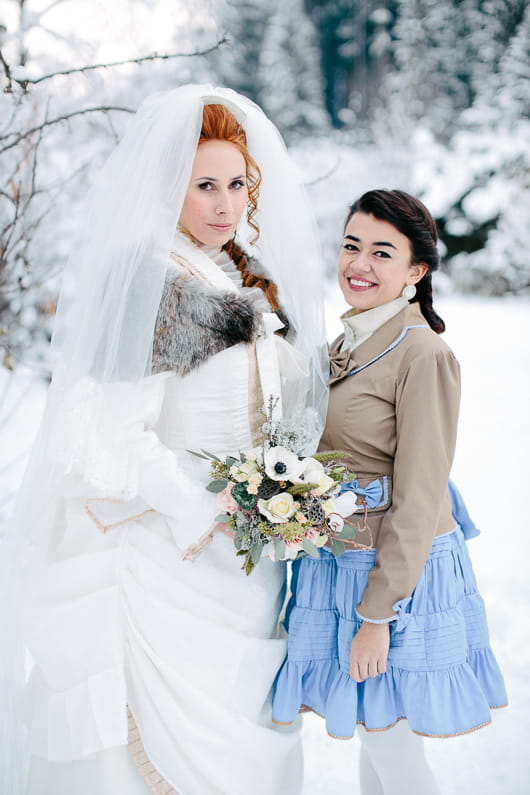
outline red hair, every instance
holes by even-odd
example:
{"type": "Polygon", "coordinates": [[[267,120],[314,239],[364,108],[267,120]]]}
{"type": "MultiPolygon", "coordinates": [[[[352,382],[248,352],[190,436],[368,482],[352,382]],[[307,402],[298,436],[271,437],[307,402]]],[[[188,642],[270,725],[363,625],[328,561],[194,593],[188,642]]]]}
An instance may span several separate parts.
{"type": "MultiPolygon", "coordinates": [[[[209,104],[204,106],[202,126],[199,140],[199,144],[212,140],[226,141],[235,145],[241,153],[245,161],[247,176],[248,198],[247,220],[249,225],[255,232],[254,242],[259,238],[259,228],[255,218],[260,185],[262,178],[260,169],[248,151],[246,134],[243,128],[234,115],[227,107],[221,104],[209,104]]],[[[274,311],[280,308],[278,299],[277,288],[274,281],[250,272],[248,259],[241,247],[232,239],[222,247],[232,259],[241,273],[244,287],[261,287],[274,311]]]]}
{"type": "Polygon", "coordinates": [[[225,106],[221,104],[204,105],[202,126],[199,140],[199,144],[212,140],[220,140],[234,144],[243,156],[246,166],[249,203],[247,213],[247,218],[249,225],[255,232],[254,242],[259,238],[259,228],[255,219],[260,186],[262,177],[258,166],[248,151],[246,133],[231,111],[225,106]]]}

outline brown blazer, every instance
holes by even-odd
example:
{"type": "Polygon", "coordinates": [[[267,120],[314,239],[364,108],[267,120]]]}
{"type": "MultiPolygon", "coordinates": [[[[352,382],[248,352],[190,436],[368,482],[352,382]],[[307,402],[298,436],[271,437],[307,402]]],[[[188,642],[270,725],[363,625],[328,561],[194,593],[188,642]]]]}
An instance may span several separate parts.
{"type": "MultiPolygon", "coordinates": [[[[381,507],[368,511],[368,524],[373,535],[377,561],[369,576],[368,585],[358,609],[360,615],[374,622],[396,616],[393,605],[399,600],[411,595],[419,579],[435,536],[451,531],[455,526],[447,486],[455,448],[460,394],[459,366],[452,352],[439,336],[428,327],[410,329],[394,348],[356,374],[345,377],[351,369],[367,364],[393,344],[407,326],[427,325],[418,304],[414,302],[399,312],[352,352],[336,353],[344,337],[340,337],[331,348],[330,398],[326,425],[319,450],[342,449],[352,454],[351,465],[362,486],[379,476],[387,476],[388,498],[381,507]]],[[[363,518],[354,513],[352,519],[358,521],[363,518]]],[[[366,532],[356,539],[364,541],[366,532]]]]}

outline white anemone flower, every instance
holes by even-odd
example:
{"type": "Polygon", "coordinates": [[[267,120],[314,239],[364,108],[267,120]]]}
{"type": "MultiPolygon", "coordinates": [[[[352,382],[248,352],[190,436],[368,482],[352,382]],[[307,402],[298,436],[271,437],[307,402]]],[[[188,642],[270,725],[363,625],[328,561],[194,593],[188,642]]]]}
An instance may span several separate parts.
{"type": "Polygon", "coordinates": [[[267,476],[272,480],[298,482],[302,464],[298,457],[292,452],[280,446],[275,446],[270,448],[265,452],[264,459],[264,465],[267,476]]]}
{"type": "Polygon", "coordinates": [[[315,484],[319,482],[326,473],[322,464],[312,457],[308,457],[299,462],[301,466],[299,477],[297,482],[313,483],[315,484]]]}

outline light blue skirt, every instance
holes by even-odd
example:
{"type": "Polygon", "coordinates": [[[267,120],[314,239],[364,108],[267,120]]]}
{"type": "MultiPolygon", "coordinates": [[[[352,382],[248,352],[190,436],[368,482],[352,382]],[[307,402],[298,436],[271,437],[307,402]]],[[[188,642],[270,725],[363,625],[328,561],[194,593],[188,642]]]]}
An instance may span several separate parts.
{"type": "Polygon", "coordinates": [[[286,623],[289,634],[288,653],[275,682],[272,720],[283,725],[292,722],[299,711],[310,709],[325,717],[328,734],[341,738],[353,737],[356,723],[361,723],[369,730],[387,729],[403,718],[407,719],[412,730],[426,736],[451,736],[469,732],[488,724],[491,719],[490,709],[506,705],[507,697],[502,676],[490,647],[483,601],[478,591],[462,530],[458,529],[436,538],[420,579],[411,597],[397,604],[398,620],[390,623],[390,647],[386,673],[357,684],[349,675],[349,656],[351,641],[362,623],[355,613],[367,584],[368,575],[375,562],[375,551],[351,550],[336,558],[326,550],[321,550],[320,560],[305,556],[293,563],[292,594],[287,610],[286,623]]]}

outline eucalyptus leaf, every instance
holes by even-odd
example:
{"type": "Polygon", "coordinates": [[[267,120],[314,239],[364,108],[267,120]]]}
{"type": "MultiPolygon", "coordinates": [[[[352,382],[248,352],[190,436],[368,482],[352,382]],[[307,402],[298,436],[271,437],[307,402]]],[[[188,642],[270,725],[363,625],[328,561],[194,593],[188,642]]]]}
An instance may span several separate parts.
{"type": "Polygon", "coordinates": [[[225,489],[227,485],[228,481],[225,479],[218,479],[220,480],[215,480],[209,483],[206,487],[207,490],[214,493],[219,493],[225,489]]]}
{"type": "Polygon", "coordinates": [[[226,523],[230,522],[231,516],[228,514],[218,514],[214,519],[215,522],[226,523]]]}
{"type": "Polygon", "coordinates": [[[246,560],[245,564],[244,569],[248,577],[249,574],[250,575],[255,566],[255,565],[250,556],[246,560]]]}
{"type": "Polygon", "coordinates": [[[306,538],[302,538],[301,543],[302,547],[307,554],[314,558],[320,559],[320,554],[319,550],[313,542],[306,538]]]}
{"type": "Polygon", "coordinates": [[[347,525],[345,525],[340,533],[341,540],[349,540],[354,538],[357,534],[356,529],[347,525]]]}
{"type": "Polygon", "coordinates": [[[235,457],[231,456],[227,456],[226,461],[226,467],[229,469],[235,464],[237,463],[237,459],[235,457]]]}
{"type": "Polygon", "coordinates": [[[275,551],[275,557],[276,561],[283,560],[286,554],[286,542],[282,539],[276,539],[274,543],[275,551]]]}
{"type": "Polygon", "coordinates": [[[186,449],[186,453],[187,452],[201,459],[206,460],[210,460],[210,458],[202,454],[195,451],[186,449]]]}
{"type": "Polygon", "coordinates": [[[261,543],[257,543],[254,547],[251,552],[251,559],[254,565],[256,565],[259,561],[260,560],[264,545],[261,543]]]}
{"type": "Polygon", "coordinates": [[[332,540],[331,545],[331,550],[333,554],[337,557],[341,556],[345,550],[345,544],[341,541],[336,540],[332,540]]]}
{"type": "Polygon", "coordinates": [[[204,449],[201,448],[201,452],[210,459],[217,461],[218,463],[222,463],[220,458],[214,454],[210,453],[204,449]]]}

